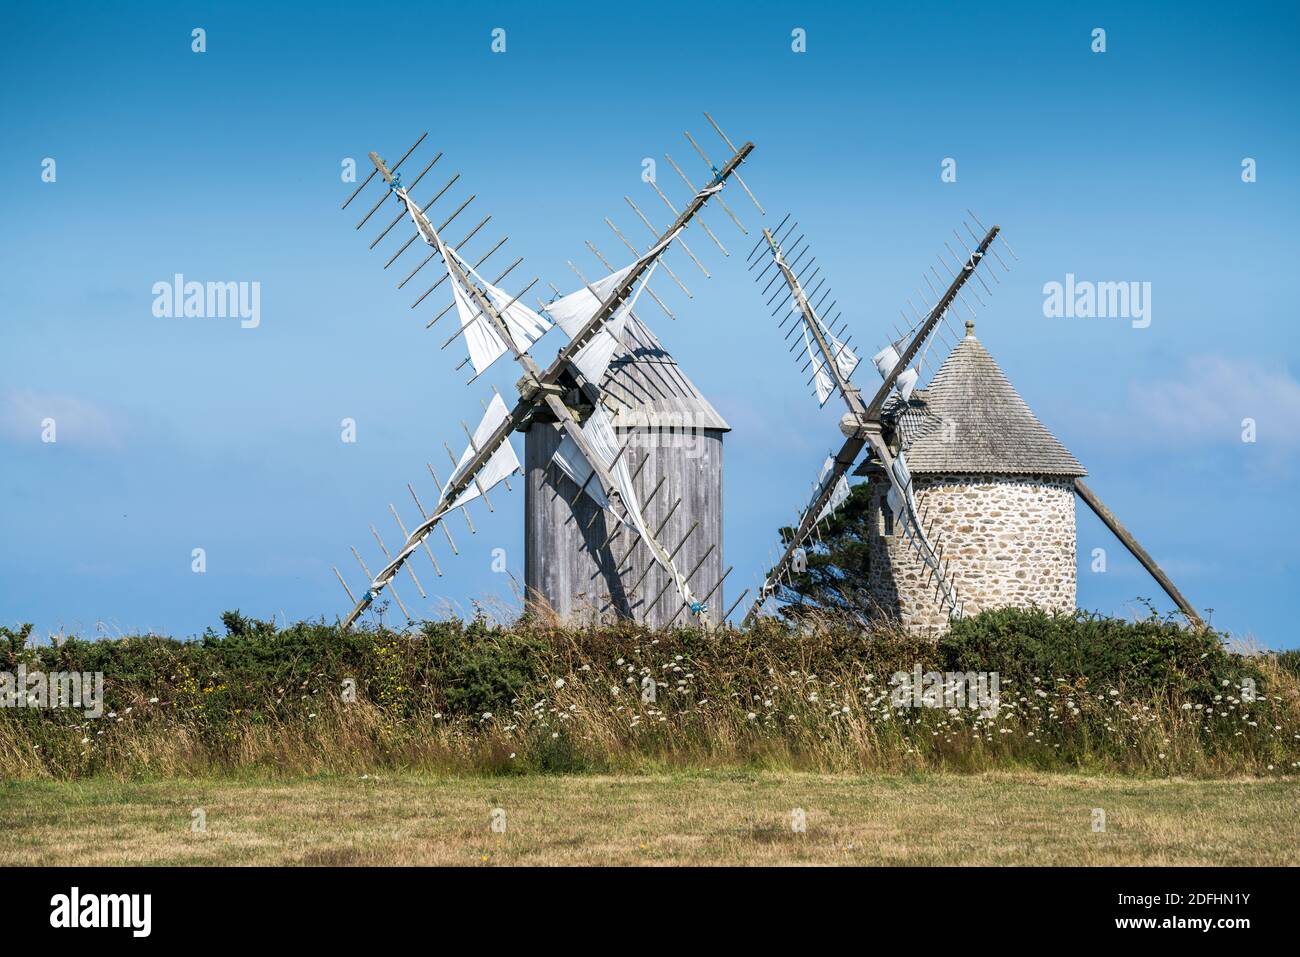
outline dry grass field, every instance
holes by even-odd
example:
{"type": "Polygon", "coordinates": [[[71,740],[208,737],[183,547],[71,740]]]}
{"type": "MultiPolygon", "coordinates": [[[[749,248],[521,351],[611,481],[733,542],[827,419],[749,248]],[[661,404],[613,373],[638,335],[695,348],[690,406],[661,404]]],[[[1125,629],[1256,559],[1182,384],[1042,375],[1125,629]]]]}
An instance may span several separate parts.
{"type": "Polygon", "coordinates": [[[0,785],[1,865],[725,865],[853,864],[858,865],[1300,865],[1300,781],[1244,778],[1224,780],[1143,779],[1023,772],[870,776],[734,770],[634,775],[441,776],[395,773],[369,777],[327,777],[286,781],[267,778],[202,778],[136,782],[108,779],[11,781],[0,785]],[[1105,831],[1093,830],[1094,808],[1105,810],[1105,831]],[[192,830],[196,808],[206,816],[206,833],[192,830]],[[794,809],[803,809],[807,830],[795,832],[794,809]],[[504,810],[504,833],[493,832],[492,815],[504,810]]]}

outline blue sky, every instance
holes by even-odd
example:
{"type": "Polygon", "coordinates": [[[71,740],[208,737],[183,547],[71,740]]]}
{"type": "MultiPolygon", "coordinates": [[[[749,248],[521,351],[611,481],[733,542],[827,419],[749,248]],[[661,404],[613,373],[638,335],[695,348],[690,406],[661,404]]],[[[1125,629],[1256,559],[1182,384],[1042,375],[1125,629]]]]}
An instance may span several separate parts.
{"type": "MultiPolygon", "coordinates": [[[[979,315],[978,334],[1036,413],[1090,469],[1090,482],[1214,624],[1276,648],[1300,645],[1292,622],[1300,432],[1296,307],[1297,9],[1292,5],[882,5],[746,4],[411,6],[379,10],[348,3],[270,9],[264,4],[6,5],[0,16],[0,195],[5,211],[0,231],[0,621],[112,634],[148,629],[182,636],[199,632],[230,607],[261,616],[334,617],[348,604],[329,566],[360,582],[348,546],[380,565],[369,522],[393,545],[399,536],[385,507],[476,418],[490,381],[509,396],[517,371],[504,362],[469,389],[444,332],[422,328],[446,303],[441,289],[414,313],[412,286],[401,291],[367,243],[392,214],[357,231],[339,164],[374,149],[393,160],[425,129],[456,203],[474,192],[476,209],[526,262],[511,277],[574,286],[566,259],[596,273],[584,239],[617,256],[604,216],[644,242],[624,193],[663,226],[666,210],[640,178],[642,158],[670,153],[701,179],[701,166],[681,134],[687,128],[719,159],[724,151],[700,114],[708,108],[733,138],[757,144],[743,174],[775,219],[792,209],[810,237],[859,343],[877,346],[968,207],[1002,228],[1021,259],[979,315]],[[154,317],[152,286],[178,273],[195,280],[260,282],[261,323],[154,317]],[[1043,283],[1078,278],[1152,283],[1152,323],[1043,317],[1043,283]],[[342,418],[357,420],[358,442],[340,442],[342,418]],[[1107,52],[1090,52],[1092,28],[1107,30],[1107,52]],[[957,182],[940,182],[943,158],[957,160],[957,182]],[[57,420],[58,442],[41,442],[43,418],[57,420]],[[1258,181],[1242,183],[1242,158],[1257,160],[1258,181]],[[192,28],[206,29],[207,52],[191,52],[192,28]],[[207,573],[191,573],[194,547],[206,549],[207,573]],[[807,53],[791,51],[792,29],[807,31],[807,53]],[[506,29],[506,53],[490,52],[495,27],[506,29]],[[1257,421],[1257,442],[1240,441],[1245,417],[1257,421]],[[56,160],[57,181],[41,181],[45,157],[56,160]]],[[[726,462],[726,560],[736,566],[731,596],[760,578],[779,524],[788,520],[837,434],[834,408],[816,409],[739,260],[711,250],[708,281],[678,252],[669,260],[695,297],[656,282],[679,319],[643,310],[670,351],[731,423],[726,462]]],[[[444,563],[436,601],[407,603],[427,614],[512,590],[490,566],[494,547],[522,578],[519,484],[444,563]]],[[[1125,615],[1138,595],[1171,604],[1096,520],[1079,512],[1080,605],[1125,615]],[[1089,571],[1092,547],[1108,550],[1106,574],[1089,571]]],[[[734,251],[749,248],[715,209],[706,219],[734,251]]],[[[762,224],[753,207],[732,187],[728,200],[750,229],[762,224]]],[[[661,162],[660,183],[679,201],[675,175],[661,162]]],[[[561,343],[547,337],[536,349],[545,361],[561,343]]]]}

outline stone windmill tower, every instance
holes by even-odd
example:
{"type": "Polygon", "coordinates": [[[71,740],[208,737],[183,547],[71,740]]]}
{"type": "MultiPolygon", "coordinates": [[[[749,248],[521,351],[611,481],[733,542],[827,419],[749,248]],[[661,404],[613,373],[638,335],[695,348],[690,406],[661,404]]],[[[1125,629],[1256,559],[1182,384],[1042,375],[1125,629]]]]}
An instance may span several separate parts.
{"type": "MultiPolygon", "coordinates": [[[[1075,481],[1087,471],[1031,411],[974,333],[974,322],[966,322],[966,334],[942,364],[926,389],[916,389],[907,400],[893,403],[884,416],[909,464],[916,507],[929,535],[944,540],[949,571],[958,588],[966,615],[987,608],[1013,606],[1072,612],[1076,598],[1075,481]]],[[[937,596],[928,568],[913,555],[886,500],[887,482],[879,465],[869,461],[855,473],[866,476],[872,487],[868,541],[870,598],[881,614],[918,629],[944,627],[950,612],[937,596]]]]}
{"type": "MultiPolygon", "coordinates": [[[[807,548],[815,548],[817,529],[850,494],[847,476],[851,469],[870,481],[875,525],[868,533],[869,575],[865,613],[894,618],[919,629],[939,628],[970,611],[1012,605],[1071,611],[1075,605],[1076,571],[1075,494],[1089,506],[1161,586],[1192,625],[1201,626],[1201,618],[1146,551],[1082,480],[1084,468],[1034,416],[975,335],[972,321],[924,390],[916,388],[935,337],[953,334],[947,323],[958,301],[975,318],[963,292],[973,277],[991,294],[981,269],[990,255],[1007,270],[993,243],[1001,228],[983,229],[982,237],[965,223],[971,242],[953,230],[964,257],[945,242],[948,258],[938,258],[951,280],[947,283],[933,266],[924,280],[934,302],[918,289],[924,313],[917,312],[871,360],[883,381],[865,394],[852,379],[860,364],[843,325],[819,312],[831,293],[807,287],[818,276],[801,233],[787,256],[785,245],[798,226],[763,231],[771,262],[755,276],[760,284],[775,265],[767,290],[783,278],[786,291],[771,297],[788,339],[800,332],[792,347],[821,405],[837,394],[848,409],[840,421],[843,444],[824,461],[809,501],[795,524],[782,532],[784,551],[768,573],[745,620],[751,620],[778,591],[807,569],[807,548]]],[[[765,242],[751,250],[752,261],[765,242]]]]}
{"type": "MultiPolygon", "coordinates": [[[[723,435],[730,428],[645,325],[633,314],[625,326],[621,351],[613,357],[600,388],[613,409],[611,420],[650,530],[671,552],[673,562],[705,604],[722,605],[722,487],[723,435]]],[[[684,623],[690,616],[675,590],[672,576],[624,525],[606,522],[603,511],[554,462],[561,435],[553,423],[536,421],[525,434],[525,583],[529,599],[567,619],[626,617],[657,627],[684,623]]]]}

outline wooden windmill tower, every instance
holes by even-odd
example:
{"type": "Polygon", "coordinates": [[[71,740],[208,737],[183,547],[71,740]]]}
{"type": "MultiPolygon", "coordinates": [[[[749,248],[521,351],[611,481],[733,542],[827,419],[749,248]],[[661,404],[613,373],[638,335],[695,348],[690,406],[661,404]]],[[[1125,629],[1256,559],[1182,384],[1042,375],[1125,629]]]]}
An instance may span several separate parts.
{"type": "Polygon", "coordinates": [[[475,197],[471,195],[436,227],[427,213],[459,178],[457,173],[423,206],[411,192],[441,157],[439,152],[410,184],[403,185],[400,168],[424,139],[424,135],[391,167],[375,152],[369,154],[375,169],[343,205],[345,209],[376,175],[385,190],[356,228],[360,229],[391,195],[398,203],[397,215],[370,245],[373,249],[405,218],[416,230],[384,264],[387,270],[418,240],[428,248],[427,256],[397,285],[401,289],[436,256],[446,271],[411,305],[414,309],[446,281],[452,301],[426,324],[430,327],[454,310],[460,326],[442,345],[463,344],[476,379],[508,352],[522,370],[512,408],[495,390],[476,429],[463,426],[468,443],[459,458],[446,446],[453,471],[444,485],[431,464],[427,466],[436,488],[428,511],[413,484],[406,485],[420,517],[406,522],[392,504],[388,506],[405,542],[390,552],[375,526],[370,527],[382,555],[376,573],[353,548],[367,583],[359,598],[334,569],[354,606],[343,623],[348,627],[387,589],[409,620],[412,616],[392,585],[403,566],[422,597],[426,593],[408,560],[423,549],[438,576],[443,573],[429,542],[438,527],[454,552],[457,548],[446,518],[460,510],[471,533],[475,530],[468,506],[480,499],[491,509],[489,493],[521,468],[508,437],[516,430],[526,433],[525,574],[528,599],[568,614],[591,609],[658,623],[686,618],[707,621],[709,604],[726,574],[722,569],[720,497],[721,434],[728,427],[676,367],[635,311],[642,294],[672,314],[647,283],[659,266],[686,290],[664,255],[671,248],[681,248],[707,277],[708,273],[681,233],[696,222],[726,255],[727,250],[698,215],[710,200],[733,178],[747,190],[736,171],[753,149],[751,142],[736,148],[709,118],[731,153],[721,167],[715,166],[692,137],[686,137],[709,166],[707,178],[697,189],[678,165],[668,159],[691,193],[679,209],[657,184],[650,183],[675,218],[666,229],[657,229],[629,197],[627,202],[655,239],[642,251],[606,220],[635,258],[617,270],[588,242],[609,273],[591,281],[582,276],[579,290],[530,307],[522,301],[538,281],[534,279],[513,295],[499,286],[522,260],[518,258],[490,281],[479,271],[506,242],[503,238],[481,255],[466,248],[491,217],[486,217],[454,245],[443,234],[475,197]],[[668,415],[693,412],[681,425],[697,430],[709,453],[692,461],[660,436],[668,415]],[[555,325],[570,339],[544,368],[529,351],[555,325]]]}
{"type": "Polygon", "coordinates": [[[821,286],[804,291],[816,272],[798,271],[808,246],[787,257],[782,246],[795,229],[763,233],[771,260],[758,279],[774,264],[785,292],[774,316],[787,309],[782,326],[794,320],[787,338],[799,329],[809,376],[821,404],[839,393],[849,410],[840,422],[845,443],[824,465],[809,502],[747,616],[752,619],[785,579],[806,569],[806,547],[818,527],[849,494],[847,474],[865,450],[866,454],[856,471],[873,485],[869,547],[868,589],[875,613],[917,628],[939,628],[965,612],[1004,606],[1034,606],[1067,611],[1075,608],[1075,494],[1090,506],[1152,575],[1194,626],[1201,618],[1142,547],[1081,479],[1087,472],[1031,412],[974,334],[974,312],[962,291],[973,275],[991,293],[977,271],[989,253],[1006,269],[993,246],[999,227],[977,233],[965,223],[971,245],[954,229],[964,260],[945,242],[951,261],[939,258],[950,278],[945,289],[939,271],[930,267],[938,285],[925,278],[935,302],[918,290],[926,314],[913,310],[913,319],[872,361],[883,380],[868,401],[850,380],[859,363],[841,329],[834,332],[819,312],[829,292],[814,303],[821,286]],[[924,389],[916,388],[929,351],[940,334],[957,302],[971,315],[965,332],[924,389]]]}
{"type": "MultiPolygon", "coordinates": [[[[630,316],[624,331],[622,353],[610,363],[600,387],[616,410],[610,419],[653,533],[671,546],[673,560],[705,605],[722,603],[722,481],[723,435],[730,427],[697,389],[638,316],[630,316]]],[[[553,424],[537,422],[525,433],[525,580],[528,593],[563,618],[623,617],[660,627],[681,622],[687,606],[676,599],[672,574],[618,524],[611,534],[599,519],[600,510],[554,462],[563,436],[553,424]]]]}

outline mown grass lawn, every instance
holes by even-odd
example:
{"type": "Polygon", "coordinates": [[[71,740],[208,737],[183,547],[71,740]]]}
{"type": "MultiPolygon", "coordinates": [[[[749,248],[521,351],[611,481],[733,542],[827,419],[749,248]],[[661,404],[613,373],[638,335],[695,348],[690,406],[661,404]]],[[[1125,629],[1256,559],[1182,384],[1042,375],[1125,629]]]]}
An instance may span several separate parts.
{"type": "Polygon", "coordinates": [[[1016,772],[975,775],[861,776],[774,772],[704,771],[631,776],[440,777],[399,773],[364,779],[195,779],[131,782],[100,778],[73,782],[28,781],[0,783],[0,865],[498,865],[815,864],[1292,865],[1300,863],[1299,781],[1211,781],[1094,777],[1016,772]],[[493,810],[504,810],[505,833],[492,831],[493,810]],[[807,831],[795,832],[791,813],[802,808],[807,831]],[[206,833],[192,830],[196,808],[206,817],[206,833]],[[1095,807],[1105,812],[1105,831],[1093,830],[1095,807]]]}

